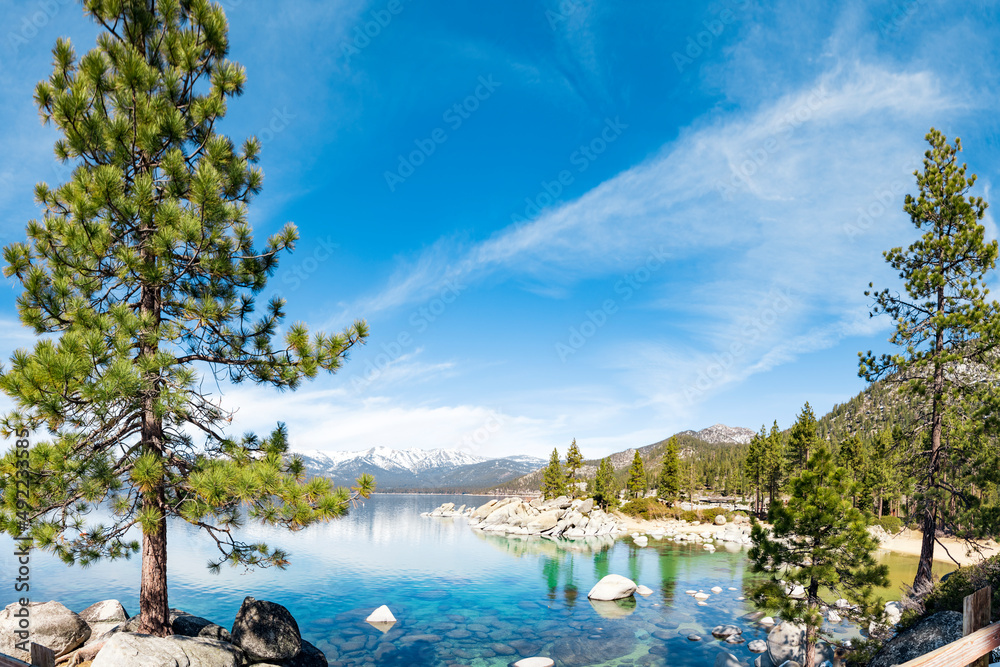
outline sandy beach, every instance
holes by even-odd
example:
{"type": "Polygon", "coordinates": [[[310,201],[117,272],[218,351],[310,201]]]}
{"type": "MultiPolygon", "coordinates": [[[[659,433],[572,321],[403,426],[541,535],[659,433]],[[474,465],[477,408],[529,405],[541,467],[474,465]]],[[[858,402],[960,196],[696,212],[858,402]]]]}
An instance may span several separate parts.
{"type": "MultiPolygon", "coordinates": [[[[1000,546],[994,540],[988,540],[978,543],[982,553],[977,553],[968,547],[965,542],[954,538],[940,538],[934,553],[935,560],[952,563],[956,562],[963,566],[977,563],[983,559],[1000,553],[1000,546]]],[[[671,523],[667,520],[655,520],[649,521],[632,517],[616,512],[616,516],[625,523],[628,531],[646,533],[656,530],[663,532],[668,529],[678,533],[700,533],[708,530],[713,532],[721,527],[708,523],[701,523],[700,525],[671,523]]],[[[905,529],[899,534],[882,542],[881,548],[898,553],[920,557],[922,532],[905,529]]]]}

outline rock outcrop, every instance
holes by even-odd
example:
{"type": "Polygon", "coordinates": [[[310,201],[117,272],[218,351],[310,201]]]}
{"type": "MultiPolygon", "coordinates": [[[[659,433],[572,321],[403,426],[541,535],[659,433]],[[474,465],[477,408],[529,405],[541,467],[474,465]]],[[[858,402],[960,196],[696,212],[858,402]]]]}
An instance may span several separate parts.
{"type": "Polygon", "coordinates": [[[574,539],[601,536],[619,536],[626,532],[625,526],[619,519],[594,506],[593,500],[575,500],[563,496],[547,501],[540,498],[528,502],[519,497],[492,500],[475,509],[462,507],[455,509],[453,503],[447,503],[424,515],[433,517],[466,516],[470,526],[484,532],[512,535],[536,535],[574,539]]]}
{"type": "Polygon", "coordinates": [[[298,625],[288,610],[280,604],[267,601],[260,601],[248,596],[244,601],[236,617],[231,631],[232,643],[241,648],[253,662],[272,661],[281,661],[295,657],[302,648],[302,641],[298,625]]]}
{"type": "Polygon", "coordinates": [[[27,661],[31,659],[29,653],[16,648],[18,637],[17,632],[30,622],[30,640],[52,649],[55,653],[56,657],[60,657],[82,645],[91,635],[91,628],[81,617],[58,602],[29,603],[24,608],[17,603],[9,604],[0,614],[0,652],[27,661]],[[21,623],[26,618],[20,614],[26,614],[28,621],[21,623]]]}
{"type": "Polygon", "coordinates": [[[931,615],[910,628],[902,632],[885,644],[869,663],[869,667],[888,667],[901,664],[962,638],[963,634],[963,619],[961,613],[953,611],[943,611],[931,615]]]}
{"type": "Polygon", "coordinates": [[[92,667],[161,667],[165,665],[175,665],[179,667],[241,667],[244,663],[244,654],[239,648],[229,643],[214,639],[177,636],[162,638],[120,631],[109,638],[93,660],[92,667]]]}

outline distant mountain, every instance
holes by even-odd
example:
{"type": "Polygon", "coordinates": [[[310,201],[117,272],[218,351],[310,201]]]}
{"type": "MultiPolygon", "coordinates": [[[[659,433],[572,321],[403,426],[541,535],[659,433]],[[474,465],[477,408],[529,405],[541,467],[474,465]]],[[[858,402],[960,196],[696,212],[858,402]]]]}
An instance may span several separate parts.
{"type": "Polygon", "coordinates": [[[444,449],[424,450],[412,448],[400,450],[384,447],[375,447],[368,450],[353,452],[292,451],[304,461],[308,475],[329,477],[338,485],[350,486],[361,473],[370,473],[375,477],[378,491],[431,490],[465,491],[491,488],[535,470],[546,464],[546,460],[525,456],[515,456],[503,458],[486,458],[472,455],[460,450],[444,449]]]}
{"type": "MultiPolygon", "coordinates": [[[[725,426],[721,423],[698,431],[688,430],[674,434],[678,442],[679,457],[683,460],[696,455],[716,456],[720,454],[737,455],[732,450],[749,443],[755,432],[749,428],[725,426]]],[[[647,472],[658,470],[663,458],[669,437],[657,442],[636,448],[630,448],[608,455],[615,473],[616,481],[622,486],[637,449],[644,461],[647,472]]],[[[510,493],[530,494],[539,492],[542,479],[542,470],[536,470],[497,486],[497,490],[510,493]]],[[[576,477],[581,480],[591,479],[595,476],[599,459],[586,460],[576,477]]],[[[542,461],[543,465],[547,465],[547,461],[542,461]]]]}
{"type": "Polygon", "coordinates": [[[752,438],[755,434],[755,431],[742,427],[732,427],[721,424],[717,424],[698,431],[689,430],[678,433],[677,435],[689,435],[705,442],[712,444],[730,443],[741,444],[749,444],[752,438]]]}

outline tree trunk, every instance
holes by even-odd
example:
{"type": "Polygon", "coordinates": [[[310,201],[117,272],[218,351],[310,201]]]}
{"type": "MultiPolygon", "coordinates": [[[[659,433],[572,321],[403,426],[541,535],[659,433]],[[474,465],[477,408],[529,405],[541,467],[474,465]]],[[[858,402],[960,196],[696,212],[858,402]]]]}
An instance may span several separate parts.
{"type": "Polygon", "coordinates": [[[807,624],[806,627],[806,632],[805,663],[803,667],[815,667],[816,663],[816,655],[817,651],[816,640],[817,629],[811,625],[807,624]]]}
{"type": "Polygon", "coordinates": [[[167,547],[166,518],[163,512],[163,488],[144,497],[144,507],[157,509],[160,513],[160,519],[155,530],[143,534],[140,594],[140,625],[138,632],[162,637],[172,634],[169,618],[169,612],[167,588],[167,547]]]}
{"type": "MultiPolygon", "coordinates": [[[[931,492],[930,496],[925,496],[923,512],[923,532],[920,559],[913,585],[914,592],[920,597],[929,593],[933,585],[931,572],[934,550],[937,525],[937,502],[933,495],[934,486],[937,482],[943,423],[944,368],[940,362],[935,361],[932,390],[931,443],[927,474],[927,490],[931,492]]],[[[939,327],[936,333],[934,349],[937,355],[944,352],[944,332],[939,327]]],[[[938,287],[938,314],[944,311],[944,287],[938,287]]]]}

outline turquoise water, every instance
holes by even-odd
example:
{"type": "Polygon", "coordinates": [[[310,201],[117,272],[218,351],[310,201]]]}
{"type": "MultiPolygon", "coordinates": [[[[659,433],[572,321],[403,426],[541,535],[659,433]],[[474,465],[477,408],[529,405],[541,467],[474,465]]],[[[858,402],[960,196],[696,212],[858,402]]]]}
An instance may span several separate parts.
{"type": "MultiPolygon", "coordinates": [[[[511,539],[472,531],[463,520],[419,517],[444,502],[478,505],[486,498],[470,496],[376,495],[345,519],[294,534],[252,526],[245,536],[283,546],[291,553],[291,565],[286,571],[227,569],[214,576],[205,567],[215,548],[211,540],[186,524],[171,525],[168,536],[170,605],[230,627],[245,595],[282,603],[297,619],[303,636],[324,651],[333,666],[445,665],[502,666],[528,655],[548,655],[567,667],[590,665],[706,665],[723,649],[752,662],[746,644],[728,645],[711,638],[710,629],[729,622],[743,627],[746,641],[766,636],[764,631],[743,617],[753,610],[741,597],[746,563],[745,551],[731,545],[709,554],[700,546],[650,540],[648,548],[635,547],[629,537],[597,550],[578,543],[532,538],[511,539]],[[608,573],[622,574],[652,589],[654,594],[621,603],[592,604],[586,597],[592,585],[608,573]],[[365,616],[383,603],[388,605],[399,622],[385,634],[364,622],[365,616]],[[700,605],[685,590],[709,590],[716,585],[724,590],[700,605]],[[705,641],[688,641],[691,633],[700,634],[705,641]]],[[[32,600],[58,599],[76,612],[100,599],[119,598],[130,613],[137,613],[139,559],[70,569],[42,553],[32,554],[32,600]]],[[[0,543],[2,570],[0,605],[14,602],[12,543],[7,537],[0,543]]]]}

